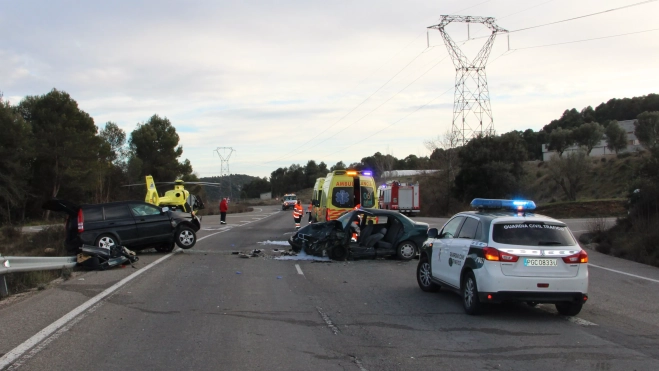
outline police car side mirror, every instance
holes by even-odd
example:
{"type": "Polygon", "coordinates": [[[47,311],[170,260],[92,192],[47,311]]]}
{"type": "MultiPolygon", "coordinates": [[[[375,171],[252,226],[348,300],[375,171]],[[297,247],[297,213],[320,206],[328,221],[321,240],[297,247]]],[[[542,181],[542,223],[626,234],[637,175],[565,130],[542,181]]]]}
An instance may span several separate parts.
{"type": "Polygon", "coordinates": [[[438,229],[436,228],[430,228],[428,231],[428,238],[437,238],[438,234],[438,229]]]}

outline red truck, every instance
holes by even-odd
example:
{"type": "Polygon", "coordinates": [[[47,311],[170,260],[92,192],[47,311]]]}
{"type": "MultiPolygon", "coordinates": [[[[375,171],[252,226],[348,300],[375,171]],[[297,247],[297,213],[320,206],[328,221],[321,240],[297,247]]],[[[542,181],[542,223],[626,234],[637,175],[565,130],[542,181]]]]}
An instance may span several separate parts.
{"type": "Polygon", "coordinates": [[[420,207],[419,184],[408,184],[395,181],[391,181],[379,187],[379,205],[380,209],[398,210],[401,213],[409,216],[420,212],[420,207]]]}

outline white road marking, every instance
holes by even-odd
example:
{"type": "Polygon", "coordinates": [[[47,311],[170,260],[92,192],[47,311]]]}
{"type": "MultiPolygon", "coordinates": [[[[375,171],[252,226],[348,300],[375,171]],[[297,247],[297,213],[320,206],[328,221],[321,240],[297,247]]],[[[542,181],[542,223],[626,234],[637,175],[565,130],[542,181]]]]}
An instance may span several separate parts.
{"type": "Polygon", "coordinates": [[[103,305],[103,302],[99,302],[84,313],[74,319],[64,326],[58,330],[51,336],[46,339],[33,348],[26,354],[22,356],[7,369],[7,371],[15,370],[20,368],[23,364],[29,360],[52,342],[57,339],[63,334],[69,330],[88,315],[94,312],[103,305]]]}
{"type": "Polygon", "coordinates": [[[317,307],[317,310],[330,329],[332,330],[335,335],[338,335],[339,331],[339,330],[332,322],[328,315],[324,313],[320,307],[317,307]]]}
{"type": "Polygon", "coordinates": [[[295,264],[296,269],[298,273],[298,274],[303,275],[305,274],[302,271],[300,266],[298,265],[300,264],[295,264]]]}
{"type": "Polygon", "coordinates": [[[572,317],[570,316],[565,318],[570,322],[574,323],[578,325],[585,326],[598,326],[597,324],[588,321],[577,317],[572,317]]]}
{"type": "MultiPolygon", "coordinates": [[[[0,370],[10,365],[25,354],[21,364],[38,353],[46,345],[54,340],[72,327],[84,317],[78,317],[89,309],[87,314],[92,312],[91,308],[96,304],[113,293],[127,283],[136,278],[143,273],[164,261],[179,251],[178,249],[153,262],[118,282],[91,299],[66,314],[36,334],[1,357],[0,358],[0,370]],[[46,339],[45,345],[36,348],[26,355],[25,353],[46,339]]],[[[227,229],[197,239],[198,242],[214,235],[228,231],[227,229]]]]}
{"type": "Polygon", "coordinates": [[[0,358],[0,370],[11,364],[29,350],[42,341],[51,336],[51,335],[91,307],[124,285],[148,270],[172,256],[176,252],[172,252],[164,256],[120,281],[68,313],[27,340],[10,351],[0,358]]]}
{"type": "Polygon", "coordinates": [[[606,270],[625,275],[633,277],[650,281],[657,283],[659,283],[659,280],[641,276],[621,271],[596,265],[589,263],[589,267],[590,266],[606,270]]]}

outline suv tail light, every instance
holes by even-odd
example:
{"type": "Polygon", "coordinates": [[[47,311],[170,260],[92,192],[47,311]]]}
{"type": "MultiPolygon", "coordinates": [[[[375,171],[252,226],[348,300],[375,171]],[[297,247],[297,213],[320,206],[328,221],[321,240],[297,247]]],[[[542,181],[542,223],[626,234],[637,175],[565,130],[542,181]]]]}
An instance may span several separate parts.
{"type": "Polygon", "coordinates": [[[79,209],[78,212],[77,220],[78,226],[78,233],[82,233],[84,230],[84,217],[82,209],[79,209]]]}
{"type": "Polygon", "coordinates": [[[562,258],[565,263],[569,264],[588,263],[588,254],[583,250],[582,249],[579,253],[568,256],[562,258]]]}
{"type": "Polygon", "coordinates": [[[485,260],[491,261],[512,262],[516,262],[520,259],[518,256],[504,252],[492,247],[483,247],[484,256],[485,260]]]}

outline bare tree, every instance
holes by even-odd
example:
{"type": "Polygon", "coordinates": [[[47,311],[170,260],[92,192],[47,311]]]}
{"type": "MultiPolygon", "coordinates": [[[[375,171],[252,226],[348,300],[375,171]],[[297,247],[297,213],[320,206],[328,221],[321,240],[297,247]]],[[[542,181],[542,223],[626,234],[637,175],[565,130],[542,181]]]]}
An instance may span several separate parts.
{"type": "Polygon", "coordinates": [[[572,201],[576,201],[578,193],[584,188],[584,179],[587,173],[590,169],[590,164],[584,151],[569,152],[563,157],[556,156],[552,157],[548,164],[548,168],[549,174],[552,180],[561,187],[568,200],[572,201]]]}
{"type": "Polygon", "coordinates": [[[439,181],[439,192],[436,198],[438,203],[445,208],[445,212],[451,211],[451,192],[455,179],[456,170],[458,162],[458,151],[457,147],[459,143],[460,139],[459,133],[448,130],[442,135],[435,139],[424,142],[425,147],[431,152],[431,161],[437,165],[438,174],[436,176],[439,181]]]}

